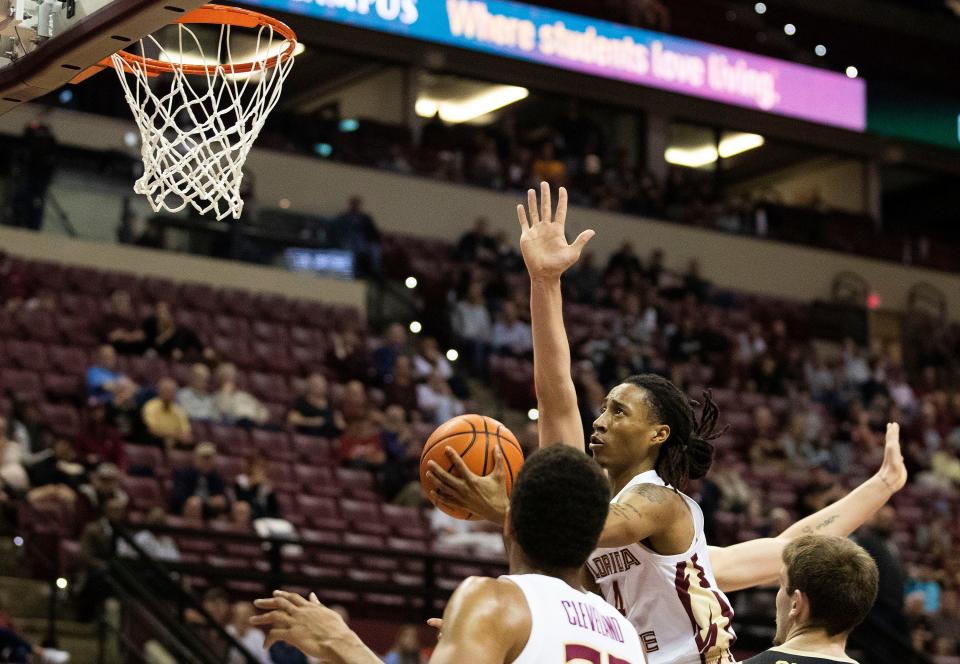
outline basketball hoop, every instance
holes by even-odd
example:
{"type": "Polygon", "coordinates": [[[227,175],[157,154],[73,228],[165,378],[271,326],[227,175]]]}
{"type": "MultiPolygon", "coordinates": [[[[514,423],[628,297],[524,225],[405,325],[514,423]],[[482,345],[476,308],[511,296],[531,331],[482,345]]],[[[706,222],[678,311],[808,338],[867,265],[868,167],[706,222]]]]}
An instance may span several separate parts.
{"type": "Polygon", "coordinates": [[[243,164],[266,119],[278,100],[282,85],[293,64],[298,38],[286,24],[252,10],[208,4],[187,13],[176,21],[177,30],[171,46],[165,46],[153,35],[140,40],[140,54],[122,50],[80,75],[75,82],[110,66],[116,70],[141,135],[144,172],[134,185],[134,190],[147,197],[154,211],[178,212],[190,205],[202,214],[211,212],[220,220],[230,215],[239,219],[243,206],[240,191],[243,164]],[[205,55],[202,36],[187,26],[200,24],[221,26],[214,53],[208,44],[205,55]],[[245,35],[253,49],[238,47],[239,35],[245,35]],[[147,52],[158,52],[158,58],[147,57],[147,52]]]}

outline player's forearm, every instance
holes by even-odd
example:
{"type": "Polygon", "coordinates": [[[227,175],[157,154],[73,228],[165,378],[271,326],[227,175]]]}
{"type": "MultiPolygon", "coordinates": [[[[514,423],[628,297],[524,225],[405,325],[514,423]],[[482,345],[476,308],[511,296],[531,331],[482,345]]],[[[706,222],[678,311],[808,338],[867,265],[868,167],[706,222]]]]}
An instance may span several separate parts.
{"type": "Polygon", "coordinates": [[[789,540],[804,535],[810,534],[844,536],[848,535],[861,526],[889,500],[893,491],[878,474],[872,477],[845,496],[836,502],[797,522],[780,534],[779,538],[789,540]]]}
{"type": "MultiPolygon", "coordinates": [[[[541,427],[562,418],[573,420],[572,415],[576,414],[577,431],[563,431],[563,442],[580,446],[583,438],[578,409],[575,389],[571,373],[571,355],[563,320],[560,278],[533,280],[531,284],[531,315],[533,346],[535,387],[541,414],[541,427]]],[[[560,440],[553,436],[541,436],[541,440],[560,440]]]]}
{"type": "Polygon", "coordinates": [[[356,634],[351,632],[350,637],[333,639],[321,639],[319,653],[314,655],[322,660],[340,664],[382,664],[382,660],[360,640],[356,634]]]}

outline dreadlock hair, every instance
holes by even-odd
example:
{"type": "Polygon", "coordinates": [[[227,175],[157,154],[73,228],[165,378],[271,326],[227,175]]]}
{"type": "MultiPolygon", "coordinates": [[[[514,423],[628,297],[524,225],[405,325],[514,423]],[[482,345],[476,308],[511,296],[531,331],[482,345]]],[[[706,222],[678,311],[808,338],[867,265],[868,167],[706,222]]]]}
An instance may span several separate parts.
{"type": "Polygon", "coordinates": [[[660,450],[654,467],[662,479],[677,490],[684,489],[688,481],[703,478],[710,469],[715,449],[710,441],[723,434],[726,429],[717,430],[719,408],[713,400],[709,390],[704,392],[701,418],[697,419],[694,409],[699,403],[690,399],[672,382],[656,374],[639,374],[627,378],[624,382],[635,385],[647,391],[650,414],[655,420],[669,426],[670,433],[660,450]]]}

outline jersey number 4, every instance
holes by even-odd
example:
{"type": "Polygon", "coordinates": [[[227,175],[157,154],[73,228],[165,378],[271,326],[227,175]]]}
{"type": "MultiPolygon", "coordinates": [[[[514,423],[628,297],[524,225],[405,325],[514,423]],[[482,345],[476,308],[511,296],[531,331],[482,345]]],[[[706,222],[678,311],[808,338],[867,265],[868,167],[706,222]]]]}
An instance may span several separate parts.
{"type": "Polygon", "coordinates": [[[578,645],[566,645],[565,650],[566,659],[564,664],[569,664],[577,662],[585,662],[591,664],[633,664],[630,662],[607,654],[605,661],[604,654],[588,646],[578,645]]]}

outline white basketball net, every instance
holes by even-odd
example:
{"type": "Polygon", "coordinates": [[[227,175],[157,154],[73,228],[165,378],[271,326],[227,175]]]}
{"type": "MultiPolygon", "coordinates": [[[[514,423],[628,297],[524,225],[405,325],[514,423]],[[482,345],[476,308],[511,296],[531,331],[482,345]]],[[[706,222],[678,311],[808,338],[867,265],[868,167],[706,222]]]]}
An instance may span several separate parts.
{"type": "MultiPolygon", "coordinates": [[[[221,220],[230,215],[239,219],[243,208],[240,190],[244,162],[268,115],[278,101],[283,83],[293,64],[294,57],[268,63],[287,46],[287,39],[267,25],[257,28],[254,52],[236,53],[237,57],[255,65],[250,74],[232,74],[230,67],[234,62],[230,44],[231,25],[221,26],[216,56],[204,56],[199,37],[186,25],[178,24],[177,47],[168,49],[151,36],[139,41],[142,54],[146,41],[161,52],[159,59],[173,64],[174,73],[148,77],[148,67],[113,55],[113,62],[141,135],[144,172],[134,185],[134,191],[147,197],[154,211],[178,212],[190,205],[202,214],[211,213],[221,220]],[[206,74],[185,74],[178,65],[198,65],[198,60],[209,65],[206,74]],[[185,57],[185,44],[191,54],[185,57]]],[[[251,35],[253,30],[236,29],[251,35]]]]}

